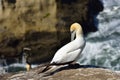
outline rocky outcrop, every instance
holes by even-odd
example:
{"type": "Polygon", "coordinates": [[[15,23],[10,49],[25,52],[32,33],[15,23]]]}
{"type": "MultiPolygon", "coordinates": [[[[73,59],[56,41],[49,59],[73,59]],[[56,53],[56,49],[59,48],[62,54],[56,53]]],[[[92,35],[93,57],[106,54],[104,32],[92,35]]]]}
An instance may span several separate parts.
{"type": "Polygon", "coordinates": [[[70,41],[70,39],[69,26],[74,22],[79,22],[83,27],[84,33],[87,34],[88,32],[95,31],[97,30],[96,25],[96,21],[95,17],[99,12],[103,10],[103,8],[102,3],[98,0],[28,0],[0,0],[0,55],[5,55],[5,57],[9,62],[11,61],[15,61],[14,58],[19,58],[23,47],[28,47],[32,48],[31,54],[29,56],[29,62],[43,62],[51,59],[54,54],[58,48],[59,48],[65,44],[70,41]]]}
{"type": "Polygon", "coordinates": [[[69,66],[65,67],[59,71],[54,73],[54,74],[47,76],[41,76],[45,74],[43,73],[38,74],[38,71],[42,68],[37,68],[27,72],[20,72],[17,74],[11,74],[1,75],[1,79],[4,80],[89,80],[87,79],[92,80],[119,80],[120,78],[120,73],[117,73],[113,71],[107,69],[99,68],[88,68],[90,67],[86,68],[84,67],[78,68],[74,67],[76,66],[72,67],[69,66]]]}
{"type": "MultiPolygon", "coordinates": [[[[32,62],[37,61],[41,61],[41,62],[45,60],[44,57],[48,56],[48,59],[50,59],[48,55],[48,54],[53,54],[55,51],[54,47],[55,48],[57,43],[56,26],[55,28],[56,22],[56,4],[55,0],[28,0],[30,1],[26,0],[1,0],[1,4],[2,4],[0,7],[1,8],[0,18],[0,55],[5,55],[5,59],[6,57],[9,62],[15,61],[14,58],[18,58],[21,57],[20,54],[22,52],[22,48],[25,47],[27,47],[32,48],[31,55],[32,57],[29,58],[29,61],[32,62]]],[[[50,55],[51,58],[52,55],[50,55]]]]}

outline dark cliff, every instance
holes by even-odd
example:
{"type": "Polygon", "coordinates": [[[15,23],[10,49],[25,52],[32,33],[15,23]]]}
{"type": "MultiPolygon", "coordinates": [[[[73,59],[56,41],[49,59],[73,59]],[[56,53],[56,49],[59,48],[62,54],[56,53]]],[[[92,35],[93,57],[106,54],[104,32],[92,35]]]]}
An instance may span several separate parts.
{"type": "Polygon", "coordinates": [[[17,60],[14,58],[19,58],[23,47],[29,47],[32,49],[29,55],[28,61],[31,62],[42,62],[47,61],[52,58],[52,57],[58,48],[59,48],[65,44],[70,41],[70,36],[69,29],[70,25],[74,22],[77,22],[81,24],[83,28],[84,33],[86,36],[89,32],[93,32],[97,30],[97,26],[96,24],[97,20],[96,17],[99,13],[99,12],[103,10],[103,6],[101,2],[98,0],[28,0],[1,0],[0,4],[0,55],[4,55],[10,63],[11,59],[13,61],[17,60]]]}

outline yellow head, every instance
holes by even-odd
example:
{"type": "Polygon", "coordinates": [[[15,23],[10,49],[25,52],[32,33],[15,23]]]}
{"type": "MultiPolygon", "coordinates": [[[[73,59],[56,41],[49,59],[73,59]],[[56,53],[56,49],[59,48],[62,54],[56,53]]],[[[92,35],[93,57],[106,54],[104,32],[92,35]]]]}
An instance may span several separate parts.
{"type": "Polygon", "coordinates": [[[75,36],[76,33],[76,37],[82,35],[83,35],[83,33],[81,25],[78,23],[73,23],[70,28],[71,36],[71,41],[74,40],[75,36]]]}
{"type": "Polygon", "coordinates": [[[71,32],[76,31],[77,32],[78,30],[81,34],[82,32],[82,28],[80,24],[78,23],[73,23],[70,28],[70,30],[71,32]]]}

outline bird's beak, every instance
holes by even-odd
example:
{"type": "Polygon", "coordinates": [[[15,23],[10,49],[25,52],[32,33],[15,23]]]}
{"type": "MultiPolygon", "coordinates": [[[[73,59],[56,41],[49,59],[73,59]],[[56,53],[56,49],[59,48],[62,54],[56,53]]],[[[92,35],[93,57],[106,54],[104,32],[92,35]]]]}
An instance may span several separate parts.
{"type": "Polygon", "coordinates": [[[71,41],[73,41],[75,37],[75,31],[72,31],[71,34],[71,41]]]}

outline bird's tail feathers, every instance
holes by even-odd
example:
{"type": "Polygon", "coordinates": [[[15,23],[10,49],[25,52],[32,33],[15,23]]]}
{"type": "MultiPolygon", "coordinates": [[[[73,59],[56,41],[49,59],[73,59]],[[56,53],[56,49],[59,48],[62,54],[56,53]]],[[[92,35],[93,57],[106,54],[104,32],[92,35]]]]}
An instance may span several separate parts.
{"type": "Polygon", "coordinates": [[[54,71],[59,68],[63,66],[64,65],[69,64],[75,62],[73,61],[69,61],[71,62],[59,63],[52,63],[44,65],[45,66],[46,66],[43,70],[38,73],[50,72],[49,71],[51,72],[52,71],[54,71]]]}
{"type": "Polygon", "coordinates": [[[45,67],[41,72],[41,73],[45,72],[51,68],[53,68],[49,65],[45,67]]]}

